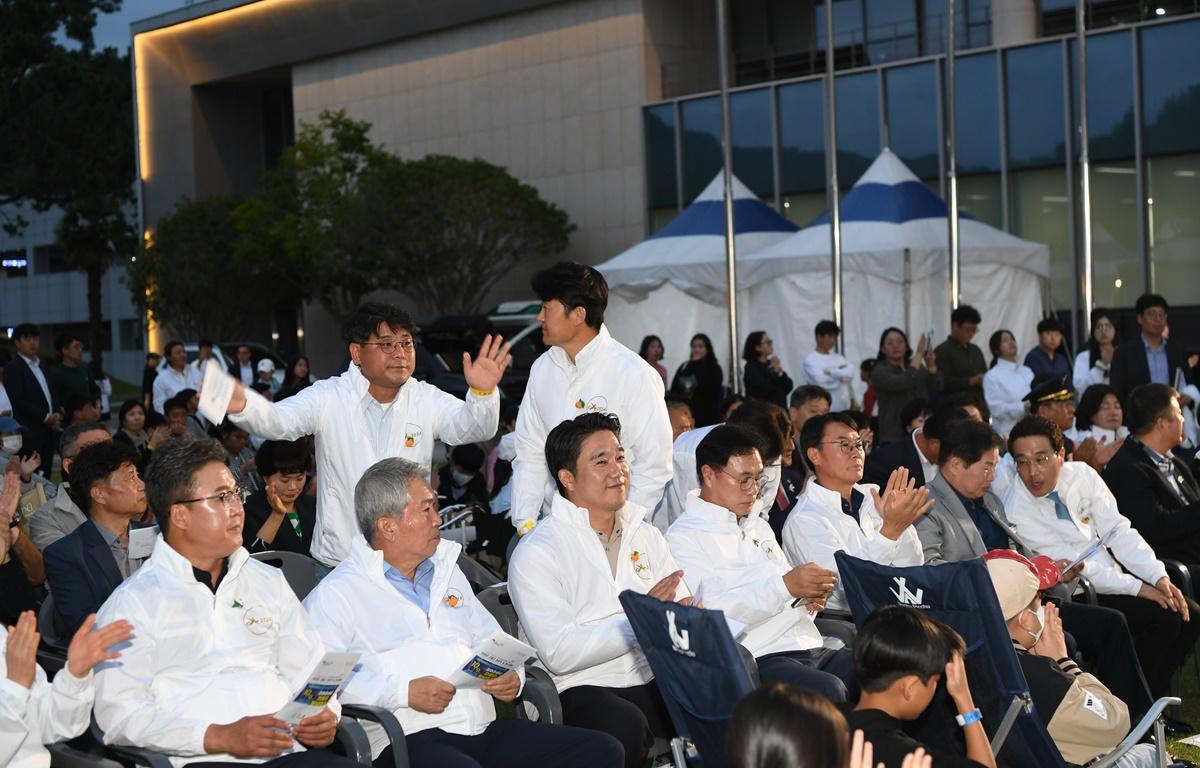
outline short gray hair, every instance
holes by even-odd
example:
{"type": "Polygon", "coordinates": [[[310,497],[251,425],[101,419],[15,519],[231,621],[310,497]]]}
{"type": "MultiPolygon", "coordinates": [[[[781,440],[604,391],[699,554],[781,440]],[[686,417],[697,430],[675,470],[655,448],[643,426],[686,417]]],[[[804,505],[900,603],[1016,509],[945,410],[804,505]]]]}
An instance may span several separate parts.
{"type": "Polygon", "coordinates": [[[59,451],[62,458],[71,459],[75,458],[79,452],[78,441],[83,434],[94,431],[101,431],[109,434],[106,426],[98,421],[84,421],[72,424],[64,430],[61,438],[59,451]]]}
{"type": "Polygon", "coordinates": [[[412,480],[425,477],[425,472],[420,465],[402,458],[388,458],[378,462],[367,469],[356,485],[354,495],[354,502],[356,518],[361,531],[368,543],[373,545],[377,530],[377,521],[383,517],[401,517],[410,500],[409,487],[412,480]]]}

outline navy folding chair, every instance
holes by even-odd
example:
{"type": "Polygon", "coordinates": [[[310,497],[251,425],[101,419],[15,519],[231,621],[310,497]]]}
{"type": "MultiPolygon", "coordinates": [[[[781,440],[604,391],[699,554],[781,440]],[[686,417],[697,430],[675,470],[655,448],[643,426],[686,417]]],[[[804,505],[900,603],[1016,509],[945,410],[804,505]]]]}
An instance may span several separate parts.
{"type": "MultiPolygon", "coordinates": [[[[964,639],[966,646],[965,662],[974,698],[984,717],[983,722],[991,740],[992,751],[1007,765],[1065,766],[1065,762],[1037,715],[988,572],[982,560],[903,568],[881,565],[837,552],[835,560],[856,625],[860,625],[877,606],[900,604],[920,609],[955,629],[964,639]]],[[[1168,765],[1161,715],[1166,707],[1179,703],[1179,699],[1160,698],[1118,747],[1093,764],[1092,768],[1111,766],[1151,728],[1155,728],[1159,767],[1168,765]]]]}
{"type": "Polygon", "coordinates": [[[726,764],[725,744],[728,722],[738,701],[754,689],[755,683],[733,638],[722,612],[661,601],[626,589],[619,598],[640,645],[648,660],[678,736],[671,744],[675,765],[679,768],[689,765],[707,768],[723,768],[726,764]]]}

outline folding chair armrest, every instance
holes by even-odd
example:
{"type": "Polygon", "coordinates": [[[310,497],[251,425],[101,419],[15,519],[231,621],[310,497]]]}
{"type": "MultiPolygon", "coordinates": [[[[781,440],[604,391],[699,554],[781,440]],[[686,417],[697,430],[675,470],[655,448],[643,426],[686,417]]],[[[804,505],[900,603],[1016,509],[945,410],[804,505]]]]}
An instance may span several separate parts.
{"type": "Polygon", "coordinates": [[[352,719],[343,718],[338,724],[334,743],[346,757],[360,764],[370,765],[372,761],[372,752],[369,739],[365,731],[359,723],[352,719]]]}
{"type": "MultiPolygon", "coordinates": [[[[343,703],[342,708],[343,722],[347,717],[379,724],[382,727],[391,744],[395,768],[409,768],[405,737],[402,725],[392,711],[382,707],[363,705],[354,705],[343,703]]],[[[368,754],[370,753],[368,743],[368,754]]]]}
{"type": "Polygon", "coordinates": [[[45,672],[49,680],[53,680],[54,676],[62,669],[66,666],[67,660],[65,652],[53,648],[42,647],[37,650],[36,654],[37,662],[45,672]]]}
{"type": "Polygon", "coordinates": [[[65,743],[61,742],[47,745],[51,760],[51,768],[121,768],[120,764],[112,760],[103,757],[78,750],[65,743]]]}
{"type": "MultiPolygon", "coordinates": [[[[525,666],[526,679],[522,692],[518,699],[519,703],[527,702],[533,705],[539,714],[540,722],[552,724],[563,724],[563,717],[561,701],[556,688],[550,676],[545,670],[531,666],[525,666]]],[[[524,710],[523,706],[517,706],[518,717],[524,719],[524,710]]]]}
{"type": "Polygon", "coordinates": [[[105,754],[123,762],[128,761],[137,766],[146,766],[150,768],[173,768],[173,764],[167,756],[161,753],[146,749],[132,747],[112,745],[105,745],[105,754]]]}
{"type": "Polygon", "coordinates": [[[1159,559],[1163,564],[1171,581],[1181,590],[1185,597],[1194,598],[1193,585],[1192,578],[1188,566],[1176,560],[1165,558],[1159,559]]]}
{"type": "MultiPolygon", "coordinates": [[[[1175,697],[1164,697],[1155,701],[1142,719],[1117,746],[1114,750],[1097,761],[1091,764],[1090,768],[1110,768],[1134,746],[1139,743],[1151,727],[1157,726],[1164,711],[1169,706],[1178,706],[1182,701],[1175,697]]],[[[1156,730],[1156,745],[1162,757],[1165,751],[1164,734],[1159,726],[1156,730]]],[[[1166,763],[1160,760],[1157,764],[1165,767],[1166,763]]]]}
{"type": "Polygon", "coordinates": [[[745,646],[740,643],[735,643],[739,655],[754,687],[761,685],[761,679],[755,657],[745,646]]]}
{"type": "Polygon", "coordinates": [[[1077,584],[1076,591],[1082,591],[1084,596],[1085,604],[1094,606],[1098,605],[1098,600],[1097,593],[1094,586],[1086,576],[1080,575],[1077,579],[1077,584]]]}
{"type": "Polygon", "coordinates": [[[817,617],[815,621],[815,625],[822,635],[838,638],[848,648],[852,648],[856,638],[857,631],[855,626],[852,622],[833,617],[817,617]]]}

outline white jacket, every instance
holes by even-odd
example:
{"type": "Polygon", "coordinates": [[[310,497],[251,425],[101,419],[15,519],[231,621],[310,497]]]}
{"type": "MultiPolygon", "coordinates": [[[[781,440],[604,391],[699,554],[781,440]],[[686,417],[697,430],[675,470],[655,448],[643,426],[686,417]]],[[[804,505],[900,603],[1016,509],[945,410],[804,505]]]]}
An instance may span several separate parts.
{"type": "Polygon", "coordinates": [[[1006,514],[1027,546],[1052,558],[1074,560],[1091,544],[1114,528],[1118,531],[1106,545],[1085,560],[1083,573],[1101,594],[1136,595],[1143,581],[1153,586],[1167,573],[1151,548],[1120,512],[1115,498],[1099,474],[1084,462],[1068,461],[1063,464],[1055,490],[1068,508],[1072,519],[1067,521],[1057,519],[1054,502],[1048,496],[1034,497],[1019,476],[1013,479],[1003,499],[1006,514]]]}
{"type": "Polygon", "coordinates": [[[814,350],[803,359],[803,373],[808,384],[822,387],[829,392],[832,400],[830,410],[835,412],[849,409],[852,401],[851,383],[859,376],[859,369],[847,361],[845,357],[835,352],[824,354],[814,350]]]}
{"type": "Polygon", "coordinates": [[[1026,414],[1025,404],[1022,399],[1029,393],[1034,376],[1033,371],[1026,366],[999,358],[995,365],[985,373],[983,384],[985,399],[992,418],[992,427],[997,434],[1006,436],[1012,429],[1026,414]]]}
{"type": "Polygon", "coordinates": [[[1104,363],[1102,359],[1097,359],[1094,364],[1090,364],[1090,352],[1085,346],[1084,350],[1076,356],[1073,368],[1073,383],[1076,393],[1080,396],[1089,386],[1097,384],[1110,384],[1110,363],[1104,363]]]}
{"type": "MultiPolygon", "coordinates": [[[[84,733],[89,725],[94,693],[92,672],[83,678],[75,678],[65,666],[50,684],[41,666],[36,666],[34,684],[28,689],[8,679],[5,655],[0,652],[0,764],[9,768],[47,768],[51,765],[50,755],[43,745],[74,738],[84,733]]],[[[0,650],[6,646],[8,633],[0,624],[0,650]]]]}
{"type": "MultiPolygon", "coordinates": [[[[497,717],[492,697],[478,689],[459,689],[444,712],[435,715],[418,712],[408,706],[408,687],[411,680],[429,675],[444,679],[468,661],[481,643],[502,629],[489,612],[476,598],[466,578],[456,564],[462,546],[443,539],[431,559],[434,565],[428,615],[403,595],[386,579],[383,553],[371,548],[363,538],[353,541],[350,555],[303,601],[307,613],[330,651],[361,652],[360,666],[340,694],[343,701],[384,707],[393,711],[408,735],[431,728],[468,736],[479,735],[497,717]]],[[[373,757],[377,757],[389,743],[381,727],[363,722],[371,738],[373,757]]],[[[523,679],[523,667],[517,672],[523,679]]]]}
{"type": "MultiPolygon", "coordinates": [[[[652,518],[655,526],[665,533],[672,524],[684,513],[689,495],[700,487],[695,458],[698,445],[717,425],[711,425],[682,433],[675,441],[672,447],[672,477],[652,518]]],[[[781,479],[781,458],[764,466],[765,483],[751,514],[761,515],[766,514],[774,503],[781,479]]]]}
{"type": "Polygon", "coordinates": [[[684,514],[671,525],[666,537],[671,553],[688,576],[689,584],[701,598],[704,607],[723,611],[729,617],[748,626],[739,641],[755,656],[822,647],[823,639],[804,605],[792,608],[793,599],[782,578],[791,568],[767,520],[754,511],[739,520],[732,511],[701,499],[697,490],[689,495],[684,514]]]}
{"type": "Polygon", "coordinates": [[[152,386],[153,407],[157,413],[163,413],[164,406],[166,401],[185,389],[192,389],[198,391],[201,387],[203,376],[197,369],[189,365],[185,365],[183,371],[179,372],[168,365],[159,370],[152,386]]]}
{"type": "MultiPolygon", "coordinates": [[[[883,521],[874,504],[870,490],[879,488],[873,484],[857,484],[853,487],[864,496],[859,511],[859,522],[842,511],[840,495],[820,485],[811,478],[786,521],[783,531],[784,548],[790,562],[797,564],[813,562],[829,570],[838,571],[834,555],[839,550],[852,556],[886,565],[901,566],[923,565],[924,561],[923,550],[915,526],[908,527],[897,540],[888,539],[879,532],[883,521]]],[[[826,605],[827,609],[842,611],[849,610],[840,576],[826,605]]]]}
{"type": "MultiPolygon", "coordinates": [[[[654,677],[617,598],[627,588],[643,594],[678,568],[660,531],[644,520],[645,510],[630,502],[618,512],[616,524],[623,531],[618,558],[618,568],[615,580],[605,552],[590,522],[588,512],[556,494],[550,514],[515,548],[509,570],[509,590],[523,630],[538,652],[539,662],[551,675],[559,692],[580,685],[627,687],[645,684],[654,677]]],[[[682,582],[676,592],[676,600],[690,594],[682,582]]]]}
{"type": "MultiPolygon", "coordinates": [[[[159,537],[149,560],[114,592],[99,610],[98,625],[125,618],[135,627],[131,641],[117,647],[122,657],[97,667],[95,715],[108,743],[144,747],[169,754],[175,766],[205,761],[260,763],[263,759],[241,759],[225,754],[205,754],[204,734],[211,724],[230,724],[244,717],[276,713],[297,693],[326,652],[318,632],[308,624],[304,611],[279,569],[255,561],[240,547],[228,558],[227,571],[215,592],[195,579],[192,564],[159,537]]],[[[329,706],[338,715],[341,707],[334,699],[329,706]]]]}
{"type": "Polygon", "coordinates": [[[354,488],[365,471],[383,458],[398,457],[408,459],[425,468],[430,467],[435,439],[453,445],[485,441],[496,433],[499,417],[499,394],[481,398],[469,392],[465,402],[426,383],[410,378],[389,407],[383,445],[374,444],[377,423],[367,419],[368,382],[353,364],[344,374],[319,382],[278,403],[272,403],[251,390],[246,390],[247,407],[240,413],[229,417],[252,433],[272,440],[293,440],[311,434],[316,436],[317,514],[310,554],[327,565],[334,566],[349,554],[351,540],[360,536],[354,516],[354,488]]]}
{"type": "Polygon", "coordinates": [[[607,412],[621,419],[621,442],[631,469],[630,502],[654,511],[671,476],[671,450],[672,432],[664,398],[664,383],[659,373],[635,353],[613,339],[603,324],[598,335],[578,353],[573,364],[561,348],[553,346],[534,361],[516,424],[517,455],[513,463],[512,520],[518,531],[526,531],[551,504],[556,489],[545,462],[546,435],[557,425],[586,412],[607,412]]]}

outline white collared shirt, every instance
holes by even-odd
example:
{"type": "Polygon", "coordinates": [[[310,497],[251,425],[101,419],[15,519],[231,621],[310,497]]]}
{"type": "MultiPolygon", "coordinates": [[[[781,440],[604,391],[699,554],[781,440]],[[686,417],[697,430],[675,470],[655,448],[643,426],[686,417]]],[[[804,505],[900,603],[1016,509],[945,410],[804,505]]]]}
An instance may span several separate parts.
{"type": "Polygon", "coordinates": [[[1063,463],[1055,490],[1070,512],[1071,521],[1058,519],[1054,502],[1049,496],[1034,497],[1019,476],[1013,479],[1003,499],[1006,514],[1027,546],[1040,554],[1073,561],[1092,543],[1116,529],[1107,545],[1085,560],[1083,573],[1101,594],[1136,595],[1143,581],[1153,586],[1167,573],[1152,549],[1119,511],[1116,500],[1098,473],[1084,462],[1069,461],[1063,463]]]}
{"type": "MultiPolygon", "coordinates": [[[[48,408],[53,409],[53,401],[47,379],[40,365],[40,361],[38,357],[29,358],[20,353],[19,355],[29,367],[40,387],[45,397],[48,408]]],[[[46,415],[49,416],[50,410],[46,415]]]]}
{"type": "Polygon", "coordinates": [[[806,356],[803,362],[803,373],[808,384],[819,386],[829,392],[832,400],[830,410],[835,412],[849,409],[852,401],[851,383],[859,374],[858,368],[852,365],[841,355],[835,352],[825,353],[814,351],[806,356]]]}
{"type": "Polygon", "coordinates": [[[158,372],[152,388],[154,409],[159,413],[164,413],[163,409],[166,401],[185,389],[200,390],[203,379],[199,371],[191,366],[185,365],[182,372],[168,365],[158,372]]]}
{"type": "MultiPolygon", "coordinates": [[[[150,560],[114,591],[98,612],[98,626],[123,618],[136,628],[131,640],[119,647],[122,657],[97,667],[95,715],[107,743],[138,746],[166,753],[176,767],[193,762],[263,762],[255,758],[241,759],[225,754],[205,754],[203,737],[213,723],[231,723],[243,717],[277,712],[293,697],[324,656],[325,647],[279,569],[254,561],[241,546],[228,557],[226,574],[215,590],[196,580],[192,564],[158,536],[150,560]]],[[[336,698],[328,706],[340,716],[336,698]]]]}
{"type": "Polygon", "coordinates": [[[753,511],[739,520],[732,511],[701,499],[698,490],[690,492],[684,514],[671,525],[666,538],[672,554],[687,576],[691,587],[701,598],[704,607],[723,611],[729,618],[748,625],[740,642],[755,656],[822,647],[823,639],[805,605],[792,606],[793,599],[782,578],[792,569],[767,520],[753,511]]]}
{"type": "Polygon", "coordinates": [[[535,524],[542,511],[550,506],[556,491],[544,457],[547,433],[562,422],[587,412],[604,412],[618,416],[622,425],[621,441],[631,472],[629,501],[650,511],[656,508],[671,477],[671,454],[672,432],[664,398],[665,390],[661,375],[642,358],[612,338],[603,324],[598,334],[571,361],[561,347],[551,347],[534,362],[520,409],[516,428],[517,454],[513,464],[512,521],[520,532],[535,524]]]}
{"type": "Polygon", "coordinates": [[[1022,400],[1030,391],[1034,376],[1033,371],[1025,365],[999,358],[993,367],[985,373],[983,383],[985,400],[991,415],[992,426],[996,434],[1007,435],[1016,423],[1026,416],[1025,404],[1022,400]]]}
{"type": "Polygon", "coordinates": [[[230,414],[230,419],[253,434],[272,440],[294,440],[307,435],[316,435],[317,493],[317,511],[311,554],[326,565],[334,566],[349,554],[351,541],[361,536],[354,515],[354,487],[365,471],[383,458],[398,457],[414,461],[429,473],[435,440],[454,445],[488,440],[496,433],[499,417],[499,396],[496,392],[484,397],[468,392],[465,402],[420,380],[409,378],[387,409],[387,423],[370,422],[363,397],[369,397],[368,382],[354,364],[344,374],[314,383],[290,398],[273,403],[252,390],[245,390],[247,406],[240,414],[230,414]]]}
{"type": "Polygon", "coordinates": [[[910,437],[920,463],[924,476],[923,480],[925,484],[930,482],[938,475],[938,467],[936,463],[929,461],[921,450],[917,442],[917,438],[919,434],[923,434],[923,428],[918,428],[911,433],[910,437]]]}
{"type": "MultiPolygon", "coordinates": [[[[912,566],[924,564],[923,549],[915,527],[911,525],[894,541],[879,533],[883,523],[871,495],[871,489],[878,490],[878,486],[871,484],[856,484],[853,488],[863,494],[858,521],[842,511],[842,497],[837,493],[819,485],[814,477],[810,479],[788,518],[783,531],[784,549],[791,564],[813,562],[829,570],[838,571],[834,555],[837,551],[885,565],[912,566]]],[[[828,609],[843,611],[849,609],[840,577],[826,605],[828,609]]]]}
{"type": "MultiPolygon", "coordinates": [[[[654,678],[617,596],[626,588],[645,594],[662,579],[679,569],[661,533],[644,519],[646,510],[630,502],[617,512],[616,525],[623,530],[615,577],[601,542],[591,526],[589,513],[556,493],[550,513],[514,550],[509,570],[509,591],[529,643],[538,651],[538,663],[550,673],[559,692],[581,685],[621,688],[642,685],[654,678]]],[[[692,594],[682,581],[675,595],[677,600],[692,594]]]]}

